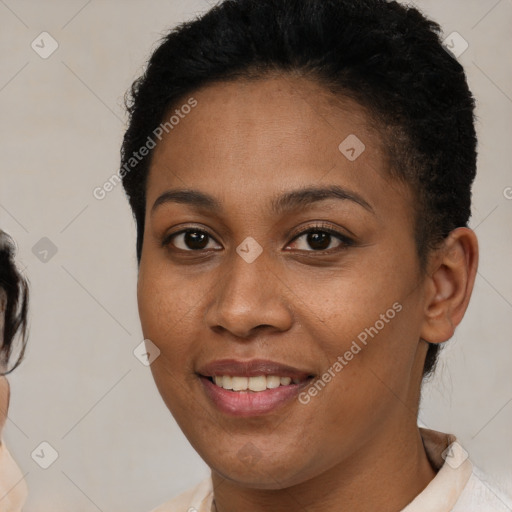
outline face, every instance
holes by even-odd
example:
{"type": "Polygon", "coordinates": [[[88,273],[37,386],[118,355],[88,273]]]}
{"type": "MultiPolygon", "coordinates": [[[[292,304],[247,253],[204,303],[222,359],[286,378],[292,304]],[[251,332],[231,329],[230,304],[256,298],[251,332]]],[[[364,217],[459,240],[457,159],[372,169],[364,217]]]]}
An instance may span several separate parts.
{"type": "Polygon", "coordinates": [[[150,367],[162,397],[192,445],[215,472],[231,480],[261,488],[278,488],[306,481],[364,452],[377,451],[406,425],[414,424],[425,347],[419,343],[424,293],[413,234],[414,201],[406,187],[387,178],[386,159],[378,133],[371,130],[364,109],[346,99],[336,98],[314,83],[299,78],[276,77],[254,81],[208,85],[193,95],[198,104],[156,147],[147,183],[145,230],[138,285],[138,301],[143,333],[161,352],[150,367]]]}

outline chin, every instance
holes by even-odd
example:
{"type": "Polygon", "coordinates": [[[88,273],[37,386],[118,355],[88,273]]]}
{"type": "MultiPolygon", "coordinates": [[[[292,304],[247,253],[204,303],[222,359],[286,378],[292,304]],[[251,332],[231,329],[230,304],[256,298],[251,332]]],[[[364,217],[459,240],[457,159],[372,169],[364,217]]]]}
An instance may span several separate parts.
{"type": "MultiPolygon", "coordinates": [[[[274,452],[270,460],[263,455],[258,455],[257,450],[243,449],[229,457],[224,456],[222,460],[213,461],[211,457],[204,460],[213,471],[225,479],[241,486],[264,490],[278,490],[302,483],[313,475],[307,475],[305,469],[298,464],[304,465],[304,458],[299,454],[295,457],[282,457],[280,461],[274,452]]],[[[245,447],[250,446],[250,441],[245,447]]]]}
{"type": "Polygon", "coordinates": [[[275,472],[261,472],[247,470],[238,472],[231,470],[227,472],[222,472],[212,468],[212,472],[213,470],[223,478],[238,486],[264,490],[278,490],[290,487],[299,483],[303,480],[291,478],[283,480],[282,475],[275,472]]]}

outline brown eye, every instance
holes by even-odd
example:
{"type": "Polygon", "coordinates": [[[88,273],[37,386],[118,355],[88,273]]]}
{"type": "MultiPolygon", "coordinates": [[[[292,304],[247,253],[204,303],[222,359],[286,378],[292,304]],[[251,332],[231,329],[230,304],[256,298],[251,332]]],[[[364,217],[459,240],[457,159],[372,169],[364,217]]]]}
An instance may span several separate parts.
{"type": "Polygon", "coordinates": [[[171,245],[183,251],[197,251],[206,249],[212,247],[208,247],[209,242],[214,240],[207,232],[199,230],[188,229],[168,236],[164,241],[164,245],[171,245]]]}
{"type": "Polygon", "coordinates": [[[313,249],[324,250],[328,249],[331,241],[332,236],[328,233],[324,232],[309,232],[307,236],[306,240],[309,246],[313,248],[313,249]]]}
{"type": "Polygon", "coordinates": [[[314,227],[302,232],[293,239],[292,243],[296,245],[295,249],[311,252],[315,252],[326,251],[332,249],[342,249],[347,247],[353,245],[353,240],[342,234],[330,228],[320,227],[314,227]],[[333,246],[334,242],[339,242],[333,246]]]}

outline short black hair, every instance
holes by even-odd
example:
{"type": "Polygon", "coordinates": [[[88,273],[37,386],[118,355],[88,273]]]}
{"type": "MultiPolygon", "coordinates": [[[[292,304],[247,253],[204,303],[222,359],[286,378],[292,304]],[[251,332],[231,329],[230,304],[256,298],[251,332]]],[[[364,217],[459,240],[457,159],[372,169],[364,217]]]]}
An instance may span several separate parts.
{"type": "Polygon", "coordinates": [[[17,269],[14,259],[16,248],[14,241],[6,232],[0,230],[0,301],[1,305],[0,314],[4,313],[4,322],[3,333],[0,331],[0,375],[6,375],[15,369],[22,361],[26,349],[28,313],[29,290],[27,281],[17,269]],[[11,358],[16,339],[20,344],[16,361],[9,368],[9,362],[11,358]]]}
{"type": "MultiPolygon", "coordinates": [[[[471,188],[476,172],[476,135],[474,125],[474,102],[462,65],[443,47],[440,26],[414,8],[386,0],[225,0],[196,19],[180,24],[166,35],[150,58],[145,71],[133,84],[126,98],[129,120],[121,151],[121,176],[137,225],[137,259],[140,264],[144,229],[146,181],[150,165],[152,150],[131,171],[127,164],[174,107],[199,88],[217,82],[261,78],[277,73],[298,75],[315,81],[334,93],[356,100],[369,114],[369,118],[378,128],[387,151],[389,175],[408,184],[414,195],[416,204],[415,237],[420,263],[423,269],[429,253],[456,227],[467,226],[471,211],[471,188]]],[[[430,343],[424,367],[424,376],[433,370],[440,345],[430,343]]]]}

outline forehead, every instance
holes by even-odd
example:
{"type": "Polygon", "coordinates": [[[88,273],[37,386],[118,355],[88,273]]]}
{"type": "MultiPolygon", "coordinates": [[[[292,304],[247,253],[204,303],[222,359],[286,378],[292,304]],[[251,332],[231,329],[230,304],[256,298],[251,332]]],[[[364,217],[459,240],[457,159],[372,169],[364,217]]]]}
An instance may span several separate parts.
{"type": "MultiPolygon", "coordinates": [[[[384,186],[394,190],[402,197],[404,193],[403,187],[388,178],[386,170],[387,160],[380,135],[371,126],[367,113],[361,106],[347,98],[334,95],[315,82],[291,76],[278,76],[257,80],[241,80],[211,84],[193,93],[197,106],[166,134],[155,149],[148,181],[147,195],[148,205],[163,188],[196,188],[215,193],[223,200],[233,195],[246,197],[247,201],[274,195],[276,191],[302,186],[334,184],[365,191],[371,201],[379,203],[384,186]]],[[[174,106],[170,115],[181,107],[179,103],[174,106]]]]}

